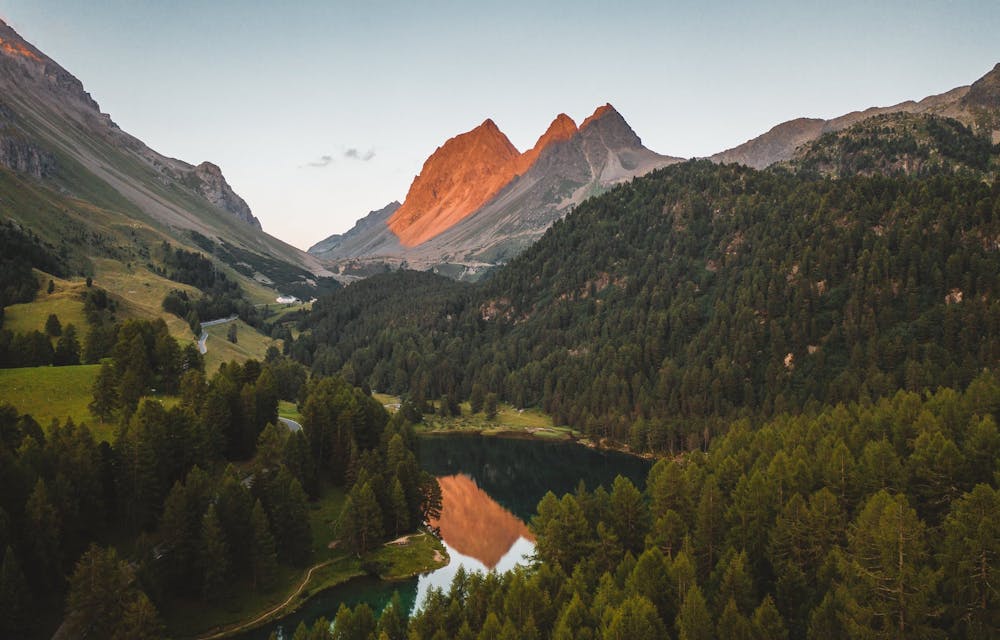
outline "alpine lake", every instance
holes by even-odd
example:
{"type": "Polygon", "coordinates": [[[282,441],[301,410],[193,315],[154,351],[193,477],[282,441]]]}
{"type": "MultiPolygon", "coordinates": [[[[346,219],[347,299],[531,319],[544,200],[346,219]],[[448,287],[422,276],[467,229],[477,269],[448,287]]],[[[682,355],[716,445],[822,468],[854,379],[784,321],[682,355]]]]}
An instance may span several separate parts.
{"type": "Polygon", "coordinates": [[[572,442],[481,436],[477,434],[425,435],[420,438],[419,457],[422,467],[437,476],[442,492],[441,518],[435,523],[451,560],[447,565],[431,572],[405,580],[387,581],[368,576],[356,578],[313,595],[294,613],[265,625],[231,637],[240,640],[267,640],[273,631],[280,638],[289,639],[302,621],[309,625],[322,616],[332,621],[341,603],[352,607],[366,601],[378,615],[395,593],[399,594],[403,607],[411,612],[418,609],[431,588],[447,589],[458,570],[506,572],[519,565],[529,563],[534,550],[534,539],[527,525],[544,493],[551,491],[558,496],[575,491],[581,481],[591,490],[601,485],[609,490],[616,476],[623,475],[643,490],[651,461],[619,452],[592,449],[572,442]]]}

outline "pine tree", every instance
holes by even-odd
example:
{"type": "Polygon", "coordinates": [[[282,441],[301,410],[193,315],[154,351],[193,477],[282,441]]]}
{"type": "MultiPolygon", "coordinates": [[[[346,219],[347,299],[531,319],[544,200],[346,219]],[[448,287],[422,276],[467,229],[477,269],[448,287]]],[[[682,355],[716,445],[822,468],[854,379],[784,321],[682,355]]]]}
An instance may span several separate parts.
{"type": "Polygon", "coordinates": [[[409,520],[410,510],[406,500],[406,495],[401,482],[397,476],[393,482],[391,497],[392,519],[394,530],[394,535],[398,536],[403,532],[409,529],[409,520]]]}
{"type": "Polygon", "coordinates": [[[45,329],[46,334],[51,337],[57,337],[61,335],[62,331],[62,326],[56,314],[50,314],[46,320],[45,329]]]}
{"type": "Polygon", "coordinates": [[[497,394],[493,393],[486,394],[484,409],[486,419],[491,421],[496,419],[498,412],[498,399],[497,394]]]}
{"type": "Polygon", "coordinates": [[[676,621],[679,640],[711,640],[715,637],[714,626],[705,600],[700,589],[695,585],[688,590],[683,599],[676,621]]]}
{"type": "Polygon", "coordinates": [[[121,622],[116,627],[110,640],[161,640],[165,637],[165,628],[157,610],[144,592],[138,592],[125,608],[122,614],[121,622]]]}
{"type": "Polygon", "coordinates": [[[69,324],[64,329],[61,336],[58,341],[53,356],[53,365],[60,366],[76,365],[80,364],[80,345],[77,336],[75,325],[69,324]]]}
{"type": "Polygon", "coordinates": [[[749,620],[740,612],[734,599],[730,598],[723,609],[718,621],[717,630],[717,637],[733,640],[751,640],[751,625],[749,620]]]}
{"type": "Polygon", "coordinates": [[[112,417],[118,401],[118,389],[113,366],[106,361],[101,367],[95,380],[92,392],[93,398],[89,406],[89,411],[103,423],[112,417]]]}
{"type": "Polygon", "coordinates": [[[772,598],[768,595],[755,610],[751,622],[753,640],[788,640],[788,631],[780,614],[772,598]]]}
{"type": "Polygon", "coordinates": [[[204,600],[214,600],[222,594],[226,586],[229,569],[228,565],[229,551],[215,506],[211,504],[205,514],[202,521],[200,541],[200,552],[202,579],[202,595],[204,600]]]}
{"type": "Polygon", "coordinates": [[[62,578],[61,538],[62,524],[58,511],[52,502],[45,481],[39,477],[25,505],[25,528],[24,539],[28,542],[31,571],[31,577],[37,586],[43,588],[54,588],[62,578]]]}
{"type": "Polygon", "coordinates": [[[945,590],[952,595],[951,615],[956,621],[955,635],[971,638],[987,638],[1000,637],[1000,595],[995,587],[1000,570],[1000,492],[985,484],[980,484],[956,502],[944,524],[944,541],[941,556],[945,590]]]}
{"type": "Polygon", "coordinates": [[[127,563],[119,558],[114,548],[102,549],[94,545],[78,560],[70,581],[65,622],[63,628],[67,638],[113,638],[122,626],[126,608],[138,595],[133,571],[127,563]]]}
{"type": "Polygon", "coordinates": [[[391,599],[389,603],[383,610],[379,617],[377,629],[378,637],[387,640],[406,640],[407,630],[407,621],[408,613],[403,607],[398,591],[394,591],[391,599]]]}
{"type": "Polygon", "coordinates": [[[12,548],[7,545],[0,569],[0,637],[8,637],[12,638],[23,632],[28,621],[27,614],[30,600],[30,596],[19,564],[12,548]]]}
{"type": "Polygon", "coordinates": [[[615,479],[612,487],[611,498],[612,527],[625,549],[636,553],[642,550],[645,537],[648,526],[648,511],[642,495],[630,480],[619,475],[615,479]]]}
{"type": "Polygon", "coordinates": [[[259,588],[267,589],[273,582],[277,569],[277,558],[275,548],[275,543],[264,507],[258,498],[254,505],[251,520],[252,527],[251,552],[251,558],[253,570],[253,587],[256,591],[259,588]]]}
{"type": "Polygon", "coordinates": [[[856,520],[849,536],[848,553],[843,571],[848,595],[847,622],[852,635],[879,638],[922,637],[929,632],[929,617],[932,613],[931,600],[936,584],[936,574],[927,566],[925,528],[903,495],[892,496],[884,489],[870,498],[856,520]]]}
{"type": "Polygon", "coordinates": [[[478,383],[474,383],[472,387],[470,398],[470,408],[471,414],[475,415],[483,410],[485,399],[485,394],[483,386],[478,383]]]}
{"type": "Polygon", "coordinates": [[[382,536],[382,515],[374,493],[369,483],[366,481],[360,485],[356,484],[350,492],[341,513],[339,529],[347,547],[360,556],[369,551],[382,536]]]}
{"type": "Polygon", "coordinates": [[[665,627],[658,615],[656,609],[648,599],[642,596],[631,596],[623,601],[621,605],[611,614],[610,620],[605,628],[602,636],[604,640],[631,640],[641,638],[663,638],[667,636],[665,627]]]}

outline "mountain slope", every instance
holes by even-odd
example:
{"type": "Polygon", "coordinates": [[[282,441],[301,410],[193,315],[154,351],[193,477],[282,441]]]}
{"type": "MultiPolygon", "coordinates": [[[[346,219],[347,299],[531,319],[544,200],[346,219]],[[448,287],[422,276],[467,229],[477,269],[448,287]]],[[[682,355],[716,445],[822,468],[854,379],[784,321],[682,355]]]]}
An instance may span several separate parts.
{"type": "Polygon", "coordinates": [[[827,133],[797,149],[793,159],[784,164],[795,170],[813,172],[834,177],[857,175],[912,175],[921,176],[962,172],[986,178],[998,165],[1000,147],[956,120],[933,115],[898,112],[871,117],[840,131],[827,133]]]}
{"type": "Polygon", "coordinates": [[[1000,143],[1000,63],[970,86],[964,86],[917,101],[908,101],[888,107],[874,107],[828,120],[809,118],[800,118],[779,124],[767,132],[736,147],[710,156],[713,162],[743,164],[760,169],[792,158],[797,148],[825,134],[840,131],[873,116],[899,112],[950,117],[972,128],[974,132],[992,140],[994,144],[1000,143]]]}
{"type": "Polygon", "coordinates": [[[558,423],[625,441],[634,422],[642,420],[681,447],[697,443],[704,427],[720,416],[800,410],[813,401],[830,404],[943,385],[962,388],[984,367],[994,368],[1000,360],[1000,304],[996,274],[1000,272],[1000,187],[970,171],[913,177],[849,175],[833,181],[810,172],[768,171],[698,161],[662,169],[585,202],[487,281],[466,290],[428,274],[416,284],[409,272],[386,274],[350,287],[316,303],[305,327],[313,331],[296,344],[294,353],[322,355],[325,371],[342,368],[376,388],[419,398],[466,397],[474,384],[519,406],[543,407],[558,423]],[[424,310],[409,318],[392,311],[400,308],[424,310]]]}
{"type": "Polygon", "coordinates": [[[475,278],[482,268],[504,263],[536,240],[553,223],[586,198],[621,182],[680,160],[646,150],[634,132],[611,105],[603,105],[578,127],[569,116],[560,113],[531,149],[519,154],[491,120],[446,142],[429,158],[413,183],[404,202],[383,227],[375,224],[356,227],[339,242],[328,240],[318,243],[309,252],[341,269],[360,273],[374,265],[406,263],[417,269],[433,268],[453,276],[475,278]]]}
{"type": "MultiPolygon", "coordinates": [[[[311,256],[261,231],[260,224],[244,201],[234,192],[216,165],[206,162],[196,166],[158,154],[136,138],[122,131],[85,91],[82,83],[0,20],[0,165],[8,170],[2,174],[9,190],[36,188],[30,181],[52,192],[46,199],[79,201],[121,219],[121,224],[147,225],[176,242],[192,247],[191,232],[211,240],[215,247],[224,242],[266,262],[276,259],[301,273],[295,278],[300,282],[331,274],[311,256]]],[[[30,224],[37,224],[30,213],[21,208],[5,210],[5,214],[30,224]]],[[[258,280],[278,282],[277,273],[270,269],[258,280]]]]}

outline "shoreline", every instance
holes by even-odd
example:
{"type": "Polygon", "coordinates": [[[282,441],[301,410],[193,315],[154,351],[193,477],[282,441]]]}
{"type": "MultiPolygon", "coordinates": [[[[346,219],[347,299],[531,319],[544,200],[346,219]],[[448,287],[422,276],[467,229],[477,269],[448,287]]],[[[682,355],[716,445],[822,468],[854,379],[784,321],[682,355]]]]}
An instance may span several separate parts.
{"type": "MultiPolygon", "coordinates": [[[[332,581],[321,584],[320,588],[314,589],[308,588],[315,572],[335,564],[340,560],[327,560],[307,568],[304,579],[292,593],[281,604],[262,613],[256,613],[248,616],[249,620],[235,622],[224,627],[211,629],[192,636],[185,636],[186,640],[223,640],[237,634],[247,632],[294,614],[313,598],[328,590],[339,587],[354,580],[372,575],[362,570],[351,572],[332,581]]],[[[451,560],[449,555],[439,540],[425,530],[410,534],[409,538],[429,536],[437,540],[433,556],[419,567],[397,575],[382,572],[376,576],[379,580],[388,583],[404,581],[446,566],[451,560]]],[[[408,548],[408,544],[400,545],[394,541],[387,541],[376,551],[370,552],[369,557],[387,548],[408,548]]],[[[391,565],[386,572],[391,571],[391,565]]]]}
{"type": "Polygon", "coordinates": [[[569,432],[545,428],[522,429],[497,427],[497,429],[476,427],[444,428],[418,428],[416,430],[418,436],[443,437],[461,435],[479,436],[485,438],[501,438],[572,444],[582,446],[599,451],[614,452],[646,460],[657,460],[668,456],[662,456],[652,453],[637,453],[632,451],[625,445],[619,446],[612,441],[606,439],[596,442],[587,436],[577,436],[569,432]],[[557,436],[538,435],[542,431],[557,436]]]}

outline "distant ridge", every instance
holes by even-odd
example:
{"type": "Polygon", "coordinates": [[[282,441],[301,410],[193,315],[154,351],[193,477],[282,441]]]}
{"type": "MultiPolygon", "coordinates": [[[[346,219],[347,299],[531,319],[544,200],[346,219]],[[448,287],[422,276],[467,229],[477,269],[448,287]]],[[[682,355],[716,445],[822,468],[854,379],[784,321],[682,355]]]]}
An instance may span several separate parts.
{"type": "Polygon", "coordinates": [[[824,134],[841,131],[871,117],[892,113],[926,114],[950,117],[970,127],[976,132],[989,137],[995,145],[1000,143],[1000,64],[996,64],[992,70],[971,85],[958,87],[944,93],[927,97],[919,101],[908,101],[888,107],[875,107],[849,113],[833,119],[798,118],[777,125],[765,133],[735,147],[710,156],[711,160],[721,163],[738,163],[761,169],[776,163],[791,160],[799,147],[818,138],[824,134]]]}

